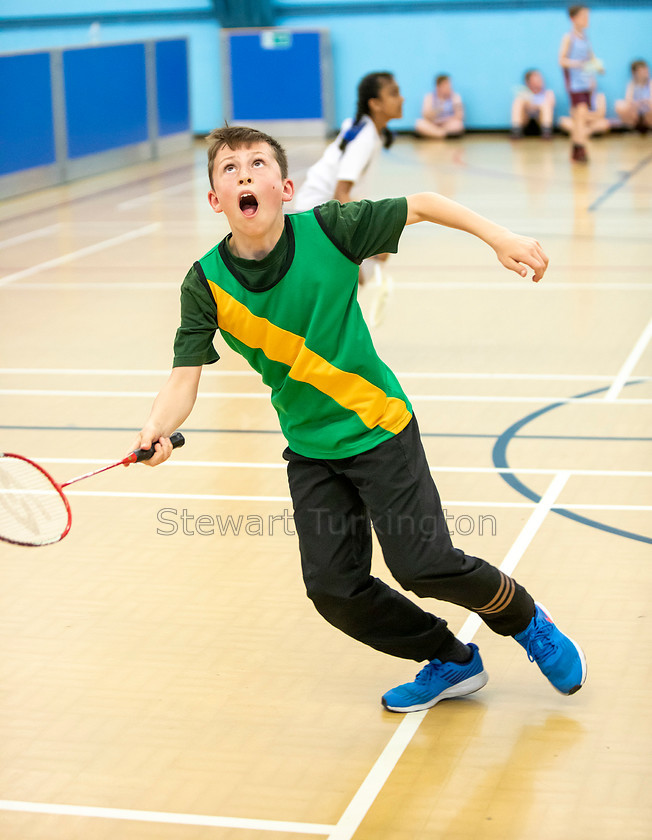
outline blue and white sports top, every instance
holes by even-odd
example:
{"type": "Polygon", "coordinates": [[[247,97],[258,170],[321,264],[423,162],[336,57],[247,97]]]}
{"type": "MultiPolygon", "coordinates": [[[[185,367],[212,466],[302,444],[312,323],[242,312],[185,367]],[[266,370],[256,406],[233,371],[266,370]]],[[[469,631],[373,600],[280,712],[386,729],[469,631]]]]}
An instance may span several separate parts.
{"type": "Polygon", "coordinates": [[[382,143],[376,126],[368,115],[364,115],[355,127],[351,118],[345,120],[337,137],[326,149],[319,160],[311,166],[306,175],[305,181],[295,196],[292,209],[295,213],[308,210],[333,198],[336,186],[338,181],[348,181],[355,184],[356,193],[362,197],[368,193],[368,183],[373,173],[373,169],[381,153],[382,143]],[[342,153],[340,143],[348,132],[350,139],[342,153]]]}
{"type": "Polygon", "coordinates": [[[545,101],[547,92],[545,89],[537,93],[535,93],[528,89],[526,107],[529,113],[536,114],[545,101]]]}
{"type": "Polygon", "coordinates": [[[432,92],[432,99],[433,107],[436,113],[435,120],[437,122],[443,121],[455,115],[455,106],[454,95],[447,99],[439,98],[436,93],[432,92]]]}
{"type": "MultiPolygon", "coordinates": [[[[593,77],[581,67],[573,68],[564,68],[564,73],[566,81],[566,87],[569,92],[588,92],[592,90],[593,86],[593,77]]],[[[592,57],[592,50],[589,42],[587,38],[577,36],[575,32],[571,32],[570,37],[570,47],[567,54],[567,58],[585,63],[592,57]]]]}

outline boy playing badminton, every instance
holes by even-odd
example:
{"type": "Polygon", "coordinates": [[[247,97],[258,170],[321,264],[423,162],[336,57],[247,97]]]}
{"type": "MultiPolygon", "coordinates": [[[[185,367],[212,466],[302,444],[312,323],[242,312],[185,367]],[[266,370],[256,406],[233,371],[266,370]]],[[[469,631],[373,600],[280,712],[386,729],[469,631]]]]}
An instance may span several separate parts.
{"type": "Polygon", "coordinates": [[[587,669],[580,647],[561,633],[524,588],[495,567],[452,546],[437,490],[431,478],[412,408],[396,377],[377,355],[356,299],[359,261],[377,253],[396,252],[404,225],[427,221],[470,232],[492,246],[503,265],[525,277],[529,266],[538,282],[549,263],[537,241],[514,234],[450,200],[429,192],[375,202],[327,203],[304,213],[284,215],[283,206],[294,195],[284,152],[275,139],[250,128],[220,128],[209,135],[209,202],[216,213],[225,213],[232,232],[192,267],[181,288],[181,323],[176,335],[174,367],[136,441],[140,448],[160,439],[150,465],[161,463],[172,453],[168,437],[188,417],[195,401],[202,367],[219,359],[212,343],[217,328],[228,345],[245,357],[269,387],[288,446],[285,455],[307,593],[322,616],[341,631],[380,651],[426,664],[414,681],[388,691],[381,700],[390,711],[406,712],[429,708],[444,698],[462,696],[480,689],[488,680],[476,645],[459,642],[444,622],[370,574],[372,522],[388,567],[400,585],[422,597],[435,597],[472,609],[497,634],[514,636],[558,691],[571,695],[583,685],[587,669]]]}

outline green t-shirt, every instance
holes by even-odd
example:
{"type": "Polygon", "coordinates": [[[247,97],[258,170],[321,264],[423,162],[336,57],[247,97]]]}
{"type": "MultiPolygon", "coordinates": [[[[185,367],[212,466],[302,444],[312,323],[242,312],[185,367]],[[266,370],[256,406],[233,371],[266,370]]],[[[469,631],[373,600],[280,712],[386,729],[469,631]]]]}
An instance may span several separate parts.
{"type": "Polygon", "coordinates": [[[284,231],[273,251],[261,260],[244,260],[231,254],[227,237],[196,263],[186,277],[181,289],[181,324],[176,336],[174,366],[192,366],[211,363],[220,358],[212,345],[217,328],[227,344],[246,358],[271,389],[271,398],[290,448],[308,457],[325,458],[345,457],[368,450],[402,430],[411,418],[411,407],[394,374],[377,355],[357,301],[358,264],[365,258],[382,252],[396,252],[408,212],[405,198],[365,201],[341,205],[334,200],[306,213],[286,215],[284,231]]]}

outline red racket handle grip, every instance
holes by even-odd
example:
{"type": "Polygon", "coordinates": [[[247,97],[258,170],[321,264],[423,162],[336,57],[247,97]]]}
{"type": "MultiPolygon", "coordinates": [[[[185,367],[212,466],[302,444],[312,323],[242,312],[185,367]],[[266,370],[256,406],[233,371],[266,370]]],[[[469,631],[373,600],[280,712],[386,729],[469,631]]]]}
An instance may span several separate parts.
{"type": "MultiPolygon", "coordinates": [[[[155,447],[154,445],[149,449],[140,449],[135,451],[132,455],[133,460],[132,463],[139,462],[150,459],[155,453],[155,447]]],[[[170,436],[170,440],[174,449],[181,447],[185,444],[185,439],[181,432],[175,432],[170,436]]]]}

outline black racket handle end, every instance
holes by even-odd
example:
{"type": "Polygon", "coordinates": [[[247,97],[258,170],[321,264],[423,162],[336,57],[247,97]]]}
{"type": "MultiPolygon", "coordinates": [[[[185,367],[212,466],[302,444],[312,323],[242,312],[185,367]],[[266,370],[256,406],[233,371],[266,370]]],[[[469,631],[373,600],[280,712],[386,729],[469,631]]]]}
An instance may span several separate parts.
{"type": "MultiPolygon", "coordinates": [[[[150,459],[156,452],[154,444],[150,449],[139,449],[134,452],[135,458],[135,462],[141,462],[150,459]]],[[[170,440],[174,449],[181,447],[185,444],[185,439],[182,433],[177,431],[170,436],[170,440]]]]}

